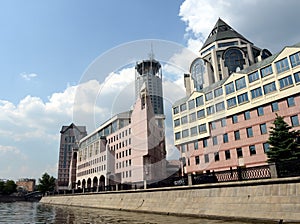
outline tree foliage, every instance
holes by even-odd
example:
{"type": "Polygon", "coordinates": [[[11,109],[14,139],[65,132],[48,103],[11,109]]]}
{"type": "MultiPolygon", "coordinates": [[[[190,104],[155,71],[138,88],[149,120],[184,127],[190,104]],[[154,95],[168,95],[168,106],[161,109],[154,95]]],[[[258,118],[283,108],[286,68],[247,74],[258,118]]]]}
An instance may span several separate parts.
{"type": "Polygon", "coordinates": [[[0,181],[0,192],[4,194],[9,195],[17,191],[17,187],[16,183],[12,180],[9,180],[5,182],[4,181],[0,181]]]}
{"type": "Polygon", "coordinates": [[[50,191],[54,191],[55,187],[56,183],[55,185],[56,180],[52,175],[51,177],[48,173],[44,173],[42,176],[42,178],[39,178],[38,190],[43,193],[50,191]]]}
{"type": "Polygon", "coordinates": [[[297,131],[291,130],[292,127],[290,126],[285,122],[283,117],[277,115],[277,116],[273,123],[275,127],[271,127],[270,135],[268,141],[270,145],[270,149],[267,153],[268,157],[268,162],[272,162],[279,163],[285,161],[296,159],[300,159],[300,151],[299,144],[297,141],[297,137],[299,137],[299,131],[297,131]]]}

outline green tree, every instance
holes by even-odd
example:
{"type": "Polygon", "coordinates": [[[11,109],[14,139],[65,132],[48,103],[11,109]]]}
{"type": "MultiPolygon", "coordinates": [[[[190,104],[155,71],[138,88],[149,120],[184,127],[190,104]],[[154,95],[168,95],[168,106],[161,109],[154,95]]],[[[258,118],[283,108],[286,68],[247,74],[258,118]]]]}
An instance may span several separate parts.
{"type": "Polygon", "coordinates": [[[268,157],[268,162],[272,162],[279,163],[285,161],[296,159],[300,159],[300,153],[299,144],[296,140],[299,135],[299,131],[292,131],[290,126],[285,122],[283,117],[281,116],[275,115],[277,116],[273,123],[275,127],[271,127],[270,135],[268,141],[270,145],[270,149],[267,153],[268,157]]]}
{"type": "Polygon", "coordinates": [[[0,181],[0,193],[3,193],[5,185],[4,181],[0,181]]]}
{"type": "Polygon", "coordinates": [[[8,195],[13,193],[17,191],[17,186],[13,180],[9,180],[5,183],[3,183],[5,184],[1,186],[2,188],[2,190],[4,194],[8,194],[8,195]]]}
{"type": "Polygon", "coordinates": [[[56,179],[54,177],[49,175],[48,173],[44,173],[42,176],[42,178],[39,178],[38,190],[44,194],[45,192],[50,191],[54,191],[55,187],[55,185],[56,179]]]}

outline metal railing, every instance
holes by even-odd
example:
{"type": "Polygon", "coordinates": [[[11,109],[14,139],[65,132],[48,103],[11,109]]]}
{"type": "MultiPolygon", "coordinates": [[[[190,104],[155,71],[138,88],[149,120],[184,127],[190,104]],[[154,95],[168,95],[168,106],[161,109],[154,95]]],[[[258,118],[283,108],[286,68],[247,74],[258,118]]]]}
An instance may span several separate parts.
{"type": "MultiPolygon", "coordinates": [[[[242,181],[264,179],[268,179],[272,177],[271,172],[270,165],[262,165],[264,166],[249,167],[245,168],[243,167],[239,167],[235,169],[231,169],[222,171],[215,171],[204,174],[191,175],[191,185],[201,184],[223,182],[242,181]]],[[[82,189],[75,189],[68,191],[64,191],[63,194],[67,194],[97,192],[109,191],[124,190],[130,190],[143,189],[145,186],[138,186],[134,184],[129,184],[125,184],[111,185],[99,187],[89,187],[82,189]]],[[[287,177],[300,176],[300,160],[293,160],[276,164],[277,176],[280,177],[287,177]]],[[[147,184],[146,188],[157,188],[179,186],[187,186],[189,181],[188,175],[183,176],[171,176],[164,180],[149,184],[147,184]]]]}

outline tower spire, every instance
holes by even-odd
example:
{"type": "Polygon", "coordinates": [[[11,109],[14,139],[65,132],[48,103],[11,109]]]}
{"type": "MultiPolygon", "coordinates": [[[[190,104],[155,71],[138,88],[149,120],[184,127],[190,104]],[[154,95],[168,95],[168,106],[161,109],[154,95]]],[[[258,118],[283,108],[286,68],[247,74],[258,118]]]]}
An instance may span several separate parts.
{"type": "Polygon", "coordinates": [[[148,54],[150,62],[151,61],[155,60],[154,59],[153,45],[151,41],[151,45],[150,48],[151,46],[150,50],[151,50],[149,54],[148,54]]]}

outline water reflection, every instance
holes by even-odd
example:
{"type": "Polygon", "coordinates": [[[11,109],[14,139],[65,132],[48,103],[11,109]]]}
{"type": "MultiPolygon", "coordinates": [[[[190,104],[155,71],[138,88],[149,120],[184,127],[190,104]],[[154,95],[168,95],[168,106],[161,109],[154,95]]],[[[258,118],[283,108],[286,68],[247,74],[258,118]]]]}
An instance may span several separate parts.
{"type": "Polygon", "coordinates": [[[130,212],[110,210],[88,208],[60,206],[54,206],[42,204],[34,202],[16,202],[14,203],[0,203],[0,223],[49,223],[66,224],[89,223],[116,224],[172,224],[176,223],[195,224],[210,224],[231,223],[242,224],[247,222],[239,222],[216,220],[211,220],[199,218],[187,217],[182,217],[163,215],[143,213],[130,212]]]}

